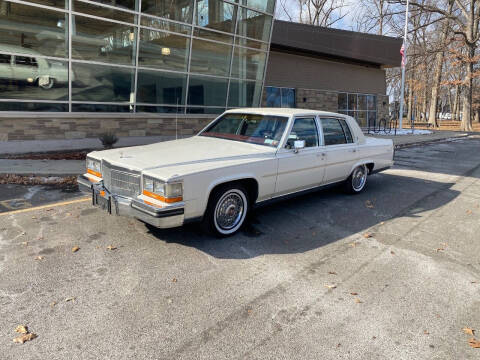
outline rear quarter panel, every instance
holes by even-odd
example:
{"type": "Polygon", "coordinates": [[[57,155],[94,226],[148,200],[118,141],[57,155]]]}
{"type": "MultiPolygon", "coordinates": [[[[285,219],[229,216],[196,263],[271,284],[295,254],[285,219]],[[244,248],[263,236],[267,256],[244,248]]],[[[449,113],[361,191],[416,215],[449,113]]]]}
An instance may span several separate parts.
{"type": "Polygon", "coordinates": [[[361,163],[374,163],[373,171],[393,166],[393,154],[394,150],[393,141],[390,139],[381,139],[369,137],[365,137],[365,143],[359,145],[359,154],[361,163]]]}

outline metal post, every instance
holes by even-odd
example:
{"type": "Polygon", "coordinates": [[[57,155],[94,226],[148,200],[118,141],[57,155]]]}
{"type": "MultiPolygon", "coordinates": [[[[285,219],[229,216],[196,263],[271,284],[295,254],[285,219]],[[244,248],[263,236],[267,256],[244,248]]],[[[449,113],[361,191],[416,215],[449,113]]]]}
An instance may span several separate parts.
{"type": "MultiPolygon", "coordinates": [[[[402,130],[403,120],[404,97],[405,91],[405,75],[406,61],[404,62],[402,57],[402,76],[401,91],[400,102],[399,125],[399,130],[402,130]]],[[[403,45],[404,53],[403,57],[406,59],[407,43],[408,21],[409,5],[409,0],[407,0],[406,8],[405,23],[405,28],[403,45]]]]}

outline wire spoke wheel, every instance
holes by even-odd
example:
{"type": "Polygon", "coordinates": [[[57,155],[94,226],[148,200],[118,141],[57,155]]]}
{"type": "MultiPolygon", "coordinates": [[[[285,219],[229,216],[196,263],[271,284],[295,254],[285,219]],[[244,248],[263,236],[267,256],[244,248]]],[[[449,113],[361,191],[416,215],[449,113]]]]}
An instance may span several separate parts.
{"type": "Polygon", "coordinates": [[[245,208],[245,203],[243,194],[240,194],[238,190],[232,190],[225,193],[217,203],[215,211],[215,223],[219,230],[229,231],[237,227],[243,221],[245,208]]]}
{"type": "Polygon", "coordinates": [[[366,183],[367,177],[367,171],[365,166],[358,166],[354,171],[352,175],[352,188],[357,192],[361,191],[364,187],[366,183]]]}

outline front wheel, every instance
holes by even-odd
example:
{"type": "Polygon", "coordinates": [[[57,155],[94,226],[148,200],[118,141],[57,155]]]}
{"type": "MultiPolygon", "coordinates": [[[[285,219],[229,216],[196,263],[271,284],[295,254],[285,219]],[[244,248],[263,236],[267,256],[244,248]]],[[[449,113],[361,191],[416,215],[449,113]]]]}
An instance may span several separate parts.
{"type": "Polygon", "coordinates": [[[243,225],[250,207],[248,194],[244,187],[240,184],[227,184],[214,190],[210,198],[204,218],[204,228],[218,237],[223,237],[230,236],[236,233],[243,225]]]}
{"type": "Polygon", "coordinates": [[[48,90],[54,87],[55,83],[55,79],[51,77],[50,76],[48,83],[47,83],[40,85],[39,85],[42,89],[47,90],[48,90]]]}
{"type": "Polygon", "coordinates": [[[368,173],[368,169],[364,164],[355,168],[352,173],[349,177],[345,182],[344,187],[346,192],[350,194],[356,194],[360,193],[365,189],[367,181],[368,173]]]}

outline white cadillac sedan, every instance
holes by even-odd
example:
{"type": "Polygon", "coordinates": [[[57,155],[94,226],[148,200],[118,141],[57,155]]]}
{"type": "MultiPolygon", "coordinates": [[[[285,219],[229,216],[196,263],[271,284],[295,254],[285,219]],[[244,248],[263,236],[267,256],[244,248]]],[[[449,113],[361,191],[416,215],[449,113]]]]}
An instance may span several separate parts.
{"type": "Polygon", "coordinates": [[[141,146],[93,152],[88,154],[86,164],[86,173],[78,178],[80,189],[92,195],[92,204],[103,208],[111,214],[130,216],[160,228],[168,228],[180,226],[187,222],[200,220],[207,230],[221,237],[234,234],[242,227],[249,211],[256,205],[317,189],[335,183],[343,183],[347,193],[356,194],[364,190],[368,175],[384,170],[392,166],[394,149],[392,141],[365,137],[356,121],[348,116],[334,113],[297,109],[253,108],[227,111],[213,121],[197,135],[190,138],[141,146]]]}

